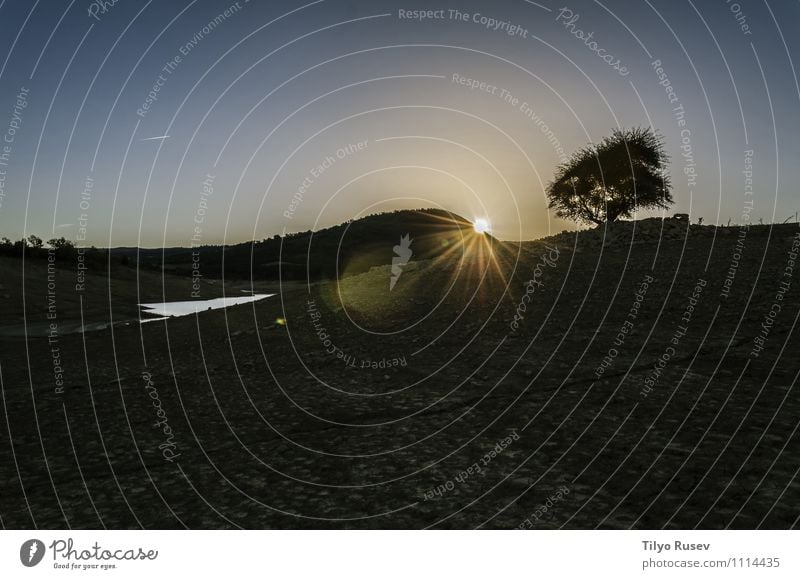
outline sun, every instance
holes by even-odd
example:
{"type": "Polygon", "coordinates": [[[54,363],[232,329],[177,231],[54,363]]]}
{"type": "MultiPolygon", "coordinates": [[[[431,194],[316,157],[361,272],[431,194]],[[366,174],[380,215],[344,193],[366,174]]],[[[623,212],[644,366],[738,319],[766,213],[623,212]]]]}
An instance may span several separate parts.
{"type": "Polygon", "coordinates": [[[476,218],[473,225],[475,232],[482,234],[490,232],[490,226],[488,220],[484,218],[476,218]]]}

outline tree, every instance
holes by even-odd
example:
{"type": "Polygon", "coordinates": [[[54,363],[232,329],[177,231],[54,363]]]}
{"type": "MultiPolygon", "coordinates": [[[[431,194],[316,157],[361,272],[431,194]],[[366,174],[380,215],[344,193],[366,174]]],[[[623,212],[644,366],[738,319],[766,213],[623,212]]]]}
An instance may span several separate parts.
{"type": "Polygon", "coordinates": [[[599,144],[586,146],[575,153],[569,160],[558,167],[554,180],[546,188],[550,206],[559,217],[601,225],[615,221],[620,218],[632,216],[639,208],[668,208],[672,201],[670,180],[666,172],[669,159],[665,152],[663,139],[650,128],[632,128],[628,129],[615,129],[610,137],[604,138],[599,144]]]}
{"type": "Polygon", "coordinates": [[[60,250],[64,248],[70,249],[73,247],[73,243],[63,237],[57,238],[53,238],[47,241],[47,245],[51,247],[56,250],[60,250]]]}
{"type": "Polygon", "coordinates": [[[42,239],[37,236],[32,234],[28,238],[28,243],[31,247],[35,249],[39,249],[43,247],[43,243],[42,239]]]}

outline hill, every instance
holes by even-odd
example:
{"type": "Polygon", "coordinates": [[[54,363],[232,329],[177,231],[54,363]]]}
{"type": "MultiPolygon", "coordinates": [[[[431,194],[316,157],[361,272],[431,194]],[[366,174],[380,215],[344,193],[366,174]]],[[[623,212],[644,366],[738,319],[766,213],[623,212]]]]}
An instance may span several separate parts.
{"type": "Polygon", "coordinates": [[[436,209],[404,210],[372,215],[314,232],[308,231],[281,236],[277,235],[264,240],[224,246],[202,246],[196,249],[186,248],[149,249],[123,248],[112,249],[112,254],[134,256],[138,253],[139,261],[142,267],[166,271],[179,275],[192,275],[194,263],[198,263],[203,276],[228,279],[291,280],[309,280],[334,279],[366,272],[372,267],[391,264],[394,248],[402,236],[408,235],[412,240],[413,260],[430,259],[443,254],[466,235],[472,234],[473,226],[468,220],[456,214],[436,209]]]}
{"type": "Polygon", "coordinates": [[[516,245],[474,235],[458,248],[406,266],[392,289],[390,261],[345,278],[296,287],[256,303],[157,322],[60,336],[56,344],[47,338],[0,337],[4,411],[0,425],[15,443],[0,450],[0,464],[6,464],[0,516],[7,528],[37,525],[53,528],[236,528],[672,528],[790,528],[796,524],[800,492],[796,446],[800,397],[797,391],[800,301],[796,262],[800,241],[797,226],[705,227],[659,220],[614,224],[610,229],[568,233],[516,245]],[[169,438],[156,422],[158,410],[170,426],[169,438]]]}

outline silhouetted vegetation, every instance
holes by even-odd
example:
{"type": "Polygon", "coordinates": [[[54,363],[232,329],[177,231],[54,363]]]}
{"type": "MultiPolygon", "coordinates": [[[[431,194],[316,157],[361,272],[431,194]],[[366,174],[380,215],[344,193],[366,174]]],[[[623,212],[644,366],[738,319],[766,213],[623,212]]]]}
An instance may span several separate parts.
{"type": "MultiPolygon", "coordinates": [[[[0,238],[0,256],[31,259],[46,259],[51,258],[57,267],[75,267],[79,260],[86,269],[97,270],[106,268],[109,263],[109,250],[104,248],[100,249],[93,246],[88,248],[78,248],[69,240],[63,237],[49,239],[46,243],[36,235],[32,235],[14,242],[6,237],[0,238]]],[[[131,259],[125,255],[119,258],[112,257],[112,265],[132,265],[131,259]]]]}
{"type": "Polygon", "coordinates": [[[449,250],[464,237],[474,234],[472,224],[462,217],[443,210],[403,210],[373,215],[315,232],[306,231],[228,246],[203,246],[196,248],[175,248],[155,249],[119,248],[112,250],[112,255],[138,257],[140,266],[147,267],[184,275],[192,275],[193,263],[197,263],[199,272],[203,277],[217,278],[221,277],[245,279],[290,280],[313,280],[334,279],[366,272],[372,267],[391,265],[394,248],[401,236],[408,234],[413,240],[413,260],[432,258],[449,250]]]}
{"type": "Polygon", "coordinates": [[[670,190],[670,180],[666,173],[668,158],[665,152],[663,139],[650,128],[615,129],[611,135],[596,145],[588,145],[574,154],[571,159],[558,168],[554,180],[547,188],[549,206],[560,217],[601,225],[622,218],[630,217],[640,208],[668,208],[673,201],[670,190]]]}
{"type": "Polygon", "coordinates": [[[45,259],[54,254],[56,267],[73,267],[80,261],[88,270],[103,271],[109,266],[139,267],[181,275],[199,275],[210,278],[255,279],[313,280],[335,279],[368,271],[372,266],[391,265],[394,247],[402,235],[410,235],[414,242],[412,259],[430,259],[448,250],[468,235],[474,235],[472,224],[462,217],[443,210],[428,209],[424,210],[402,210],[373,215],[315,232],[305,231],[232,245],[210,245],[193,248],[183,247],[148,249],[133,247],[107,248],[79,248],[63,237],[51,239],[46,242],[34,235],[14,242],[7,238],[0,239],[0,256],[34,259],[45,259]]]}

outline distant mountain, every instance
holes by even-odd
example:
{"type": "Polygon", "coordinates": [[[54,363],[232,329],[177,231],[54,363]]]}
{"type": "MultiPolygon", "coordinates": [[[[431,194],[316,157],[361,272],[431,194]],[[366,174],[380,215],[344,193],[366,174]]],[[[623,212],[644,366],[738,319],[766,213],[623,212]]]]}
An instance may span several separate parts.
{"type": "Polygon", "coordinates": [[[224,274],[225,278],[305,280],[335,279],[368,271],[371,267],[390,265],[395,254],[394,249],[405,235],[410,237],[411,261],[433,258],[443,254],[466,237],[475,235],[473,224],[461,216],[439,209],[403,210],[372,215],[314,232],[309,231],[227,246],[204,246],[194,249],[182,248],[149,249],[115,248],[111,254],[134,257],[138,253],[140,267],[159,269],[181,275],[192,275],[193,265],[198,258],[192,252],[199,252],[198,270],[204,277],[219,278],[224,274]]]}

